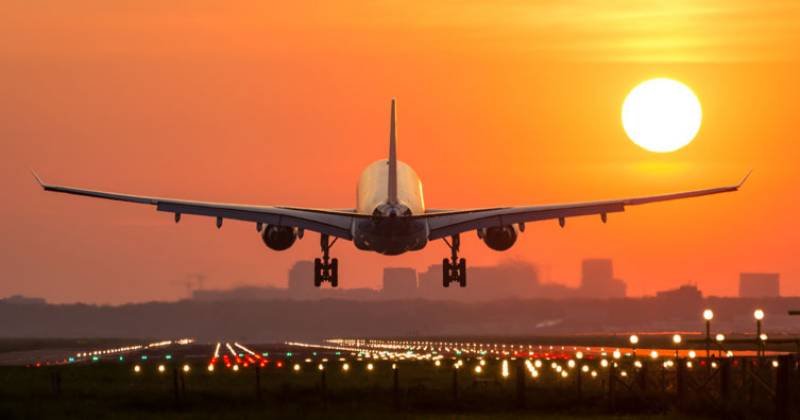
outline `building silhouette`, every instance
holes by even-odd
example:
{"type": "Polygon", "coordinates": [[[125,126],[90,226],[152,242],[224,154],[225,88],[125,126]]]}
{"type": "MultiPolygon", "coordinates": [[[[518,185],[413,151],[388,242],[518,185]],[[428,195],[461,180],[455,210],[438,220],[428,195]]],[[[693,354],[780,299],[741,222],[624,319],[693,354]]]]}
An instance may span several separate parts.
{"type": "Polygon", "coordinates": [[[388,267],[383,269],[383,278],[382,282],[383,286],[381,292],[384,298],[391,299],[411,299],[417,297],[417,271],[413,268],[394,268],[388,267]]]}
{"type": "Polygon", "coordinates": [[[582,262],[582,275],[579,293],[582,297],[602,299],[607,298],[624,298],[626,294],[626,284],[621,280],[614,278],[613,271],[613,263],[611,259],[587,259],[582,262]]]}
{"type": "Polygon", "coordinates": [[[289,296],[297,298],[303,298],[312,297],[316,295],[318,291],[311,280],[313,275],[314,265],[313,261],[305,260],[296,261],[289,270],[288,275],[288,292],[289,296]]]}
{"type": "Polygon", "coordinates": [[[779,273],[740,273],[739,290],[739,297],[753,298],[776,297],[780,297],[780,277],[779,273]]]}

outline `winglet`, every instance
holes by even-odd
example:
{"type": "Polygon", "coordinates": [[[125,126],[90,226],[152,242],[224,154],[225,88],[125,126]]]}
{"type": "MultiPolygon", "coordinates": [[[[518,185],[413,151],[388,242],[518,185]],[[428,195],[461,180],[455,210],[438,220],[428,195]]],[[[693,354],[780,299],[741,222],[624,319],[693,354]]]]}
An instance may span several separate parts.
{"type": "Polygon", "coordinates": [[[398,197],[397,161],[396,144],[396,102],[395,98],[392,98],[391,106],[390,127],[390,139],[388,163],[388,204],[397,204],[399,200],[398,197]]]}
{"type": "Polygon", "coordinates": [[[752,173],[753,172],[752,168],[744,177],[737,186],[736,188],[738,189],[742,187],[748,179],[752,173]]]}
{"type": "Polygon", "coordinates": [[[43,181],[35,171],[36,170],[31,169],[31,172],[37,182],[43,189],[45,188],[45,184],[43,181]]]}

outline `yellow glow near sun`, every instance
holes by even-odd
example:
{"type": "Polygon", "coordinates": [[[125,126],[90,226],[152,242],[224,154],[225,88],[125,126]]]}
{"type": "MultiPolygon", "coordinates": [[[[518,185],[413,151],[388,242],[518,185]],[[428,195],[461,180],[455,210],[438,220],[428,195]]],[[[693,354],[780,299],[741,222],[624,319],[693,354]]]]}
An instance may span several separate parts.
{"type": "Polygon", "coordinates": [[[687,145],[693,140],[700,128],[702,117],[702,110],[699,100],[689,87],[682,83],[672,79],[664,78],[658,78],[645,81],[634,88],[627,96],[622,107],[622,121],[624,130],[632,141],[648,151],[663,153],[675,151],[687,145]]]}

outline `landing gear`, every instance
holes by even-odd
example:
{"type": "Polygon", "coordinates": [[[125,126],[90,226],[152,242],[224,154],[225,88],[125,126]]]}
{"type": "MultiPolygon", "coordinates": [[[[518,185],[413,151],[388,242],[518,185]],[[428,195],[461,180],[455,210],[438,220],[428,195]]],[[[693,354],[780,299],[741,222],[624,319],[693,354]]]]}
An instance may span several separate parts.
{"type": "Polygon", "coordinates": [[[451,250],[451,259],[443,258],[443,287],[449,287],[450,282],[457,282],[461,288],[466,287],[466,261],[463,257],[459,259],[458,254],[460,246],[460,235],[455,235],[450,238],[452,242],[448,242],[446,238],[444,240],[451,250]]]}
{"type": "Polygon", "coordinates": [[[320,287],[323,282],[327,281],[331,283],[331,287],[338,287],[338,259],[334,258],[333,259],[329,258],[329,251],[338,238],[334,239],[331,243],[329,240],[329,236],[325,234],[321,234],[321,246],[323,254],[322,258],[316,258],[314,262],[314,283],[315,287],[320,287]]]}

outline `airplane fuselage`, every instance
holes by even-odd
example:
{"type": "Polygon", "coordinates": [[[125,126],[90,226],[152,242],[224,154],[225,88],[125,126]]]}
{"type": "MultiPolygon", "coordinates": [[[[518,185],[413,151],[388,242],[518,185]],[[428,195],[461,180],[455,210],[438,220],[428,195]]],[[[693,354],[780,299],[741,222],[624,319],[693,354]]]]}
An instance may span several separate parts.
{"type": "Polygon", "coordinates": [[[408,164],[397,160],[397,199],[395,203],[387,199],[390,195],[388,190],[389,180],[389,166],[387,160],[383,159],[372,163],[362,172],[357,186],[356,209],[357,213],[372,215],[372,218],[355,221],[352,228],[353,241],[358,249],[374,251],[386,255],[395,255],[424,248],[427,243],[428,229],[427,223],[422,219],[413,218],[408,216],[424,214],[425,208],[421,181],[415,171],[408,164]]]}

